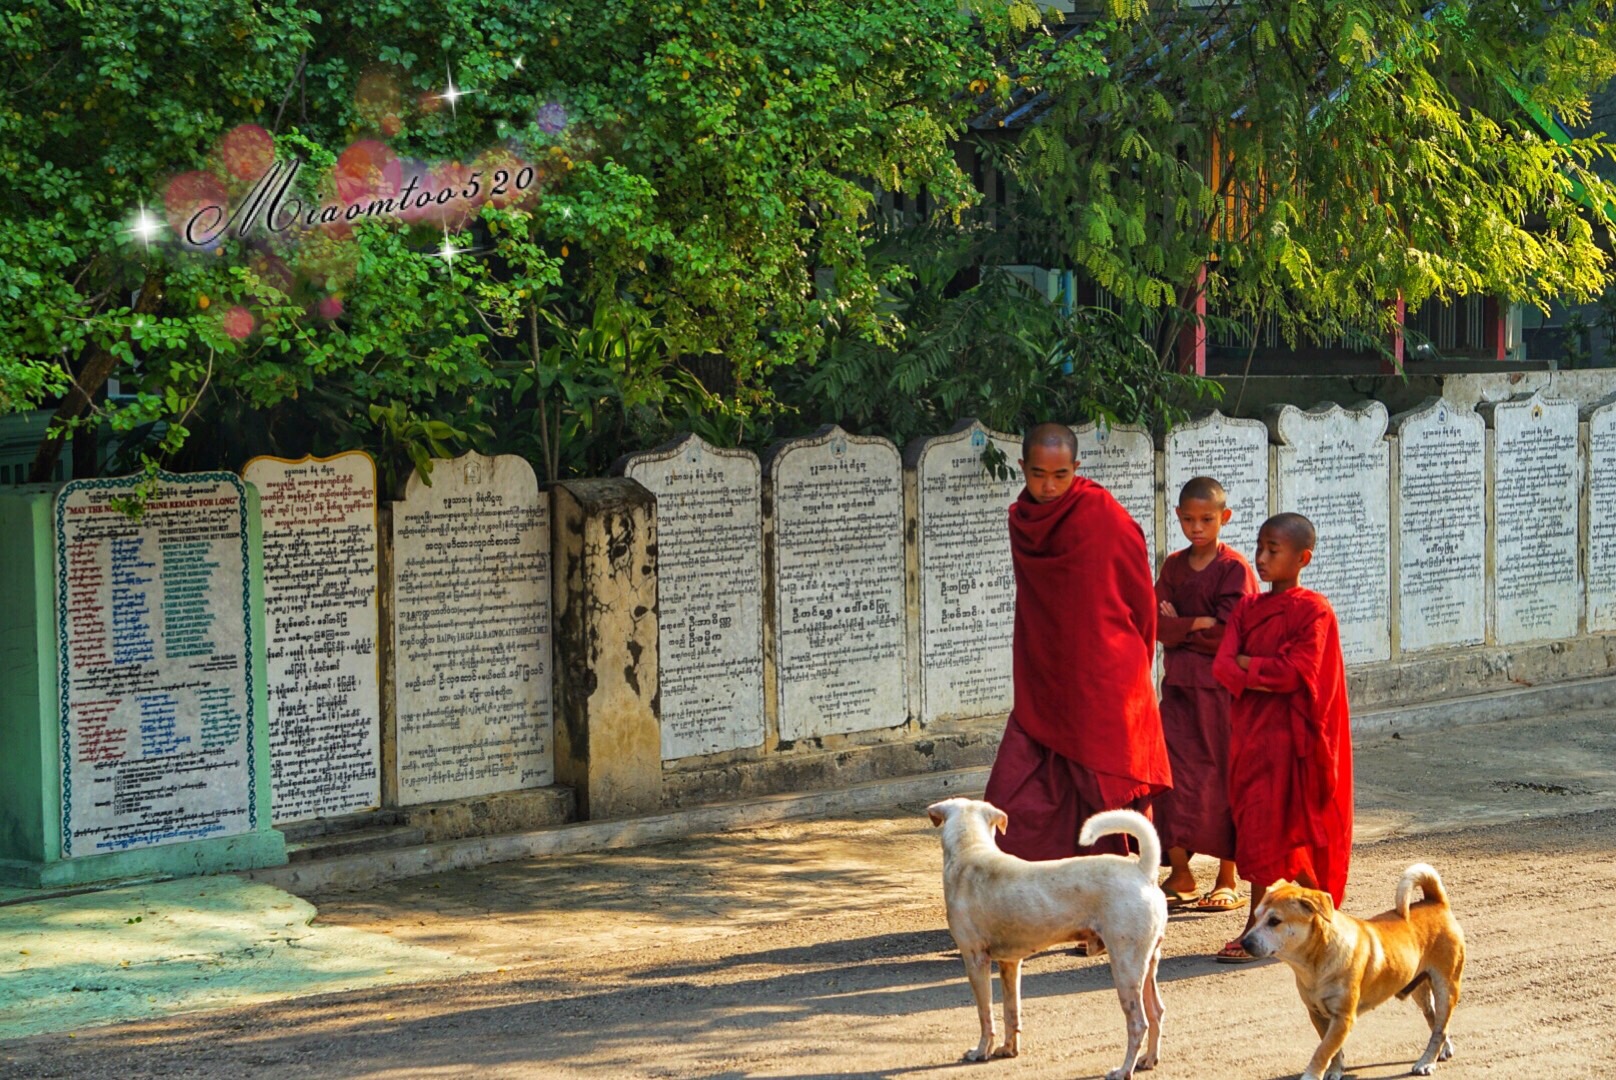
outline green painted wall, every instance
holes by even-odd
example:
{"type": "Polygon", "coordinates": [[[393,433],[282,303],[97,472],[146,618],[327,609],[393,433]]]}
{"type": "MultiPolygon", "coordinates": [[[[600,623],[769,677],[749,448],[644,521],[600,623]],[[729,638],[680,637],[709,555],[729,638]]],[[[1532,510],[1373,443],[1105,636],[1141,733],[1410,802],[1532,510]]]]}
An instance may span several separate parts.
{"type": "Polygon", "coordinates": [[[0,492],[0,859],[40,863],[56,857],[60,847],[53,809],[58,804],[57,755],[54,741],[39,719],[57,715],[55,627],[52,602],[51,517],[55,488],[0,492]]]}

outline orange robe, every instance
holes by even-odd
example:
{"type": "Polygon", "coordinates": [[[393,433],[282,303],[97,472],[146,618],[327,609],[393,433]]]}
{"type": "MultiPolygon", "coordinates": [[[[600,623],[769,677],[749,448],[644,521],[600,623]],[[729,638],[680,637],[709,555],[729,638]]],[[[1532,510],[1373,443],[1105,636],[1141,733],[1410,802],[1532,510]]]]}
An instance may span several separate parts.
{"type": "Polygon", "coordinates": [[[1155,822],[1164,847],[1176,847],[1224,859],[1234,858],[1234,827],[1227,790],[1230,696],[1213,675],[1213,660],[1224,635],[1227,621],[1242,597],[1259,592],[1257,578],[1243,556],[1221,543],[1211,561],[1198,572],[1189,565],[1189,547],[1166,558],[1155,588],[1156,599],[1171,603],[1179,615],[1158,617],[1157,637],[1164,649],[1164,671],[1160,709],[1174,788],[1156,797],[1155,822]],[[1213,627],[1192,632],[1189,625],[1200,616],[1218,620],[1213,627]]]}
{"type": "Polygon", "coordinates": [[[1232,695],[1229,791],[1235,826],[1235,858],[1240,872],[1257,890],[1306,872],[1340,905],[1344,900],[1351,846],[1353,815],[1352,753],[1345,675],[1336,617],[1324,596],[1300,587],[1246,597],[1233,611],[1214,663],[1214,674],[1232,695]],[[1240,653],[1251,657],[1249,669],[1243,671],[1235,660],[1240,653]]]}
{"type": "Polygon", "coordinates": [[[1080,476],[1063,497],[1041,505],[1024,492],[1009,511],[1012,557],[1017,586],[1013,646],[1014,706],[987,785],[986,799],[1007,813],[1010,827],[999,839],[1000,849],[1026,859],[1054,859],[1095,851],[1125,851],[1121,837],[1110,837],[1092,849],[1080,849],[1076,839],[1084,819],[1101,810],[1127,807],[1148,812],[1149,799],[1171,783],[1152,675],[1156,622],[1156,604],[1143,532],[1111,494],[1101,486],[1080,476]]]}

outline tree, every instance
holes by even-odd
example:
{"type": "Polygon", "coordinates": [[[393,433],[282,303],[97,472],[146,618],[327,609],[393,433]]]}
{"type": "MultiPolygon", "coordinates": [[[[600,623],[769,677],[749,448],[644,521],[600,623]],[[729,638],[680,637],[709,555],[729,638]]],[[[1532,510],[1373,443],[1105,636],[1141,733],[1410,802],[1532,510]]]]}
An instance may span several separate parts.
{"type": "Polygon", "coordinates": [[[1228,315],[1276,315],[1290,338],[1361,332],[1387,337],[1399,297],[1412,310],[1428,299],[1479,294],[1545,306],[1556,297],[1587,299],[1600,293],[1611,276],[1606,253],[1616,192],[1593,168],[1612,153],[1602,137],[1550,138],[1554,116],[1575,124],[1588,117],[1590,96],[1616,75],[1616,31],[1609,2],[1521,3],[1511,0],[1219,0],[1195,4],[1110,0],[1108,16],[1030,51],[1024,68],[1031,78],[996,115],[1025,128],[1009,156],[1010,170],[1040,211],[1048,258],[1081,269],[1121,300],[1166,364],[1201,290],[1228,315]]]}
{"type": "MultiPolygon", "coordinates": [[[[1030,4],[992,5],[985,26],[951,0],[596,2],[569,0],[515,7],[501,0],[455,0],[428,10],[397,0],[173,0],[162,5],[68,2],[10,8],[3,19],[7,63],[0,75],[0,175],[10,211],[0,222],[0,410],[32,408],[61,396],[56,434],[96,410],[137,449],[172,455],[184,442],[195,411],[287,410],[324,419],[320,449],[411,438],[428,419],[451,420],[470,439],[495,390],[550,394],[559,383],[539,370],[601,312],[655,329],[651,370],[600,370],[606,397],[655,410],[682,394],[741,417],[767,404],[762,385],[770,369],[815,355],[827,319],[876,331],[877,292],[860,231],[875,189],[929,191],[947,209],[972,198],[949,146],[972,106],[966,84],[992,75],[986,42],[1036,18],[1030,4]],[[725,387],[692,385],[684,361],[709,354],[730,365],[725,387]],[[120,405],[93,404],[109,375],[138,393],[120,405]],[[815,292],[815,268],[835,275],[834,296],[815,292]],[[534,383],[510,386],[529,367],[534,383]]],[[[51,441],[35,466],[42,476],[60,443],[51,441]]]]}

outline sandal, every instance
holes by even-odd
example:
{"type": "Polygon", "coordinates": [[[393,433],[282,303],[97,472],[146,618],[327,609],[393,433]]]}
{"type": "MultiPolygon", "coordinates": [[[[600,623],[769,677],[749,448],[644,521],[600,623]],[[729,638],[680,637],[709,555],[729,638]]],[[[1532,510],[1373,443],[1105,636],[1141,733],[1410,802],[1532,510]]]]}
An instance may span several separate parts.
{"type": "Polygon", "coordinates": [[[1223,912],[1235,910],[1245,906],[1245,901],[1240,898],[1235,889],[1227,887],[1218,887],[1203,897],[1193,906],[1193,910],[1205,912],[1223,912]]]}
{"type": "Polygon", "coordinates": [[[1196,890],[1180,891],[1170,890],[1163,888],[1167,903],[1168,910],[1175,910],[1196,905],[1202,898],[1196,890]]]}
{"type": "Polygon", "coordinates": [[[1241,946],[1239,940],[1235,939],[1225,943],[1223,947],[1214,955],[1215,962],[1230,964],[1241,964],[1253,962],[1261,958],[1252,955],[1241,946]]]}

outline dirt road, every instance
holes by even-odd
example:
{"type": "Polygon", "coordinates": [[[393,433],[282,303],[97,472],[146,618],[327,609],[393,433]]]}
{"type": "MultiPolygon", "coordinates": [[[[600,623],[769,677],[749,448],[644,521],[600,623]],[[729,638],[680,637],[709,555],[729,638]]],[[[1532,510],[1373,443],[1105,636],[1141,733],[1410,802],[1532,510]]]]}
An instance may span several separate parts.
{"type": "MultiPolygon", "coordinates": [[[[1120,1062],[1124,1033],[1106,962],[1051,952],[1027,964],[1026,1034],[1020,1059],[983,1065],[957,1064],[976,1034],[970,994],[942,918],[937,838],[915,805],[859,817],[789,824],[643,849],[489,867],[357,894],[316,897],[322,919],[498,964],[502,970],[447,981],[317,997],[0,1044],[0,1075],[8,1077],[714,1077],[1097,1077],[1120,1062]]],[[[1612,718],[1585,717],[1456,738],[1439,733],[1360,753],[1360,809],[1369,841],[1356,848],[1347,909],[1363,915],[1386,908],[1403,867],[1428,860],[1442,872],[1470,942],[1464,994],[1453,1028],[1458,1054],[1437,1075],[1553,1078],[1616,1076],[1616,817],[1608,756],[1612,718]]],[[[1287,969],[1273,961],[1235,968],[1212,963],[1210,953],[1242,924],[1238,914],[1174,917],[1162,970],[1168,1029],[1158,1077],[1206,1080],[1295,1076],[1314,1041],[1287,969]]],[[[1423,1022],[1412,1005],[1393,1003],[1364,1018],[1348,1047],[1349,1073],[1365,1080],[1403,1075],[1425,1042],[1423,1022]]]]}
{"type": "MultiPolygon", "coordinates": [[[[778,925],[727,934],[721,904],[710,907],[711,935],[681,935],[674,945],[611,949],[610,913],[580,897],[600,935],[569,935],[578,949],[565,955],[534,941],[542,962],[460,980],[111,1028],[76,1037],[44,1036],[0,1050],[0,1072],[17,1077],[751,1077],[908,1076],[949,1069],[975,1036],[970,997],[935,898],[865,904],[887,881],[840,876],[798,886],[849,895],[851,915],[828,910],[778,925]]],[[[1454,1027],[1458,1054],[1444,1075],[1552,1078],[1605,1076],[1616,1051],[1616,989],[1610,975],[1616,956],[1615,812],[1369,845],[1357,855],[1349,905],[1358,911],[1387,905],[1398,872],[1411,861],[1429,859],[1443,871],[1471,942],[1465,994],[1454,1027]]],[[[1312,1046],[1288,973],[1273,962],[1230,969],[1205,957],[1240,921],[1227,915],[1175,917],[1162,974],[1169,1013],[1166,1052],[1157,1076],[1207,1079],[1294,1076],[1312,1046]]],[[[1018,1061],[966,1067],[971,1074],[1013,1077],[1098,1076],[1120,1058],[1120,1018],[1105,962],[1050,953],[1029,963],[1026,1049],[1018,1061]]],[[[1400,1076],[1424,1043],[1421,1021],[1412,1006],[1393,1005],[1365,1018],[1349,1047],[1355,1075],[1400,1076]]]]}

